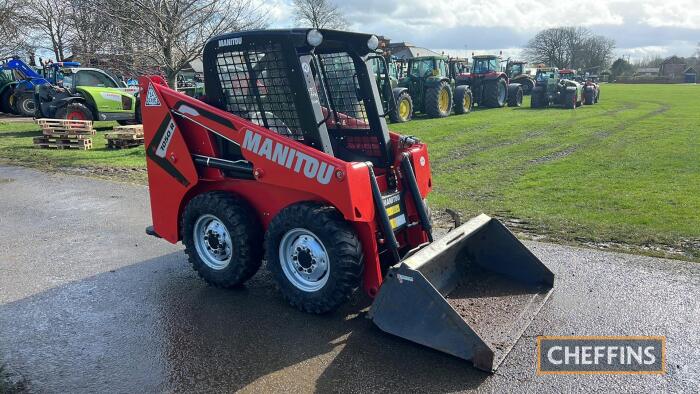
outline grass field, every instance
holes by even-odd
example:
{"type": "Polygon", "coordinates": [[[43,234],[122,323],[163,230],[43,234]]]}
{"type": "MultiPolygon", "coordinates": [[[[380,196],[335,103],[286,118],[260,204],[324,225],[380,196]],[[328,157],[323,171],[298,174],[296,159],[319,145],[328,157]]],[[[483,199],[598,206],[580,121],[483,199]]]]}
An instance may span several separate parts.
{"type": "Polygon", "coordinates": [[[104,137],[104,131],[110,131],[117,122],[96,122],[95,127],[98,131],[96,135],[92,136],[93,150],[69,150],[39,149],[33,146],[33,137],[41,135],[40,127],[33,123],[3,122],[0,118],[0,162],[33,167],[50,170],[57,170],[86,175],[119,179],[141,183],[145,183],[147,179],[145,169],[145,151],[141,148],[137,148],[121,150],[106,150],[106,141],[104,137]]]}
{"type": "MultiPolygon", "coordinates": [[[[700,261],[700,85],[603,85],[600,104],[572,110],[555,109],[531,110],[527,97],[524,107],[474,111],[470,114],[439,119],[416,119],[409,123],[391,126],[391,130],[418,136],[429,144],[435,189],[429,200],[434,207],[457,209],[467,218],[483,211],[503,219],[515,230],[542,239],[690,259],[700,261]]],[[[11,163],[49,168],[76,168],[91,174],[110,175],[115,171],[139,182],[145,180],[143,150],[107,151],[100,133],[93,141],[97,148],[90,151],[56,151],[35,149],[31,145],[31,137],[39,134],[36,126],[28,124],[0,124],[0,160],[11,163]]]]}
{"type": "Polygon", "coordinates": [[[510,225],[550,239],[625,249],[628,243],[650,254],[678,254],[700,260],[700,86],[678,85],[603,85],[600,104],[573,110],[552,109],[532,110],[527,103],[523,108],[476,111],[470,115],[439,120],[419,120],[392,127],[397,131],[418,136],[428,143],[434,174],[435,191],[430,201],[439,207],[454,207],[468,217],[483,211],[510,220],[510,225]]]}

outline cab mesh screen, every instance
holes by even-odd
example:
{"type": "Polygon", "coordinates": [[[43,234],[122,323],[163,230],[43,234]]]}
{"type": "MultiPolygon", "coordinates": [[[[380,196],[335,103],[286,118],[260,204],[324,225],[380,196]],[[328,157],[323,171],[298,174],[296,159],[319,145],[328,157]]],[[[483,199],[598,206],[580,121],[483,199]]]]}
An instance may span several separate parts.
{"type": "Polygon", "coordinates": [[[328,97],[320,91],[319,95],[322,106],[333,109],[336,127],[344,129],[369,129],[369,124],[365,110],[365,103],[358,96],[360,88],[357,78],[355,65],[351,57],[345,51],[340,53],[320,54],[318,57],[328,92],[328,97]]]}
{"type": "Polygon", "coordinates": [[[226,109],[230,112],[276,132],[281,135],[301,140],[303,136],[297,111],[294,102],[287,75],[288,66],[282,55],[279,44],[268,44],[258,48],[241,51],[222,52],[217,55],[217,63],[218,73],[223,95],[226,101],[226,109]]]}

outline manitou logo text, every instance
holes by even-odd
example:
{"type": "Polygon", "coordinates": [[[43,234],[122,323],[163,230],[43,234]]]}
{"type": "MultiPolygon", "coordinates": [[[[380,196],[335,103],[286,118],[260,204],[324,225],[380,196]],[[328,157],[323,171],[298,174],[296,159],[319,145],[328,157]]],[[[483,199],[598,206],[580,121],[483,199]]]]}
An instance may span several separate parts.
{"type": "Polygon", "coordinates": [[[304,176],[310,179],[315,179],[322,184],[328,184],[335,169],[333,166],[319,160],[280,143],[267,138],[262,138],[262,136],[250,130],[246,130],[242,147],[258,155],[296,172],[297,173],[303,172],[304,176]]]}
{"type": "Polygon", "coordinates": [[[218,41],[218,47],[232,46],[239,45],[242,43],[242,37],[236,37],[234,38],[222,39],[218,41]]]}

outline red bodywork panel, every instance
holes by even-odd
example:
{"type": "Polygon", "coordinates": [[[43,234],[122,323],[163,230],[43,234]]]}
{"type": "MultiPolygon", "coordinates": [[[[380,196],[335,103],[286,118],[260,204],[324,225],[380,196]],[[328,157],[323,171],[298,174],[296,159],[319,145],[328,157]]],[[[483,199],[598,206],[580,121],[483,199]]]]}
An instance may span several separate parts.
{"type": "MultiPolygon", "coordinates": [[[[247,200],[255,210],[258,218],[265,229],[278,212],[292,204],[304,201],[319,201],[334,206],[355,229],[362,243],[365,263],[363,286],[367,293],[374,297],[382,282],[379,254],[378,232],[367,164],[344,161],[227,112],[168,88],[162,76],[140,77],[141,101],[153,226],[158,235],[172,243],[180,241],[180,215],[190,199],[199,194],[211,191],[227,191],[247,200]],[[196,168],[192,154],[220,158],[214,138],[215,133],[241,146],[243,158],[253,164],[255,180],[244,180],[225,177],[221,170],[209,167],[196,168]]],[[[397,174],[403,152],[409,152],[421,195],[425,198],[431,190],[432,184],[427,148],[423,143],[417,143],[399,152],[399,135],[391,133],[391,148],[396,160],[394,167],[397,174]]],[[[397,232],[396,236],[401,247],[413,248],[427,241],[427,236],[421,226],[410,226],[397,232]]],[[[403,198],[408,224],[419,220],[411,198],[403,198]]],[[[382,192],[387,189],[385,169],[376,168],[377,181],[382,192]]]]}
{"type": "Polygon", "coordinates": [[[558,73],[561,75],[575,75],[575,71],[574,70],[567,69],[563,69],[558,71],[558,73]]]}

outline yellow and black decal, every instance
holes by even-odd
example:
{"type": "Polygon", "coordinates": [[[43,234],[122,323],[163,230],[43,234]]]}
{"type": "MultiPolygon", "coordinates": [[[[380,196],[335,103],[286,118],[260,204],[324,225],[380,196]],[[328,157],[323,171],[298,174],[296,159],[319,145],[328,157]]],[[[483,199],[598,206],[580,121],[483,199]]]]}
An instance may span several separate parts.
{"type": "Polygon", "coordinates": [[[394,231],[397,231],[401,229],[406,226],[407,222],[405,214],[405,209],[403,208],[401,196],[400,192],[396,192],[382,196],[382,201],[388,216],[391,226],[394,231]]]}

